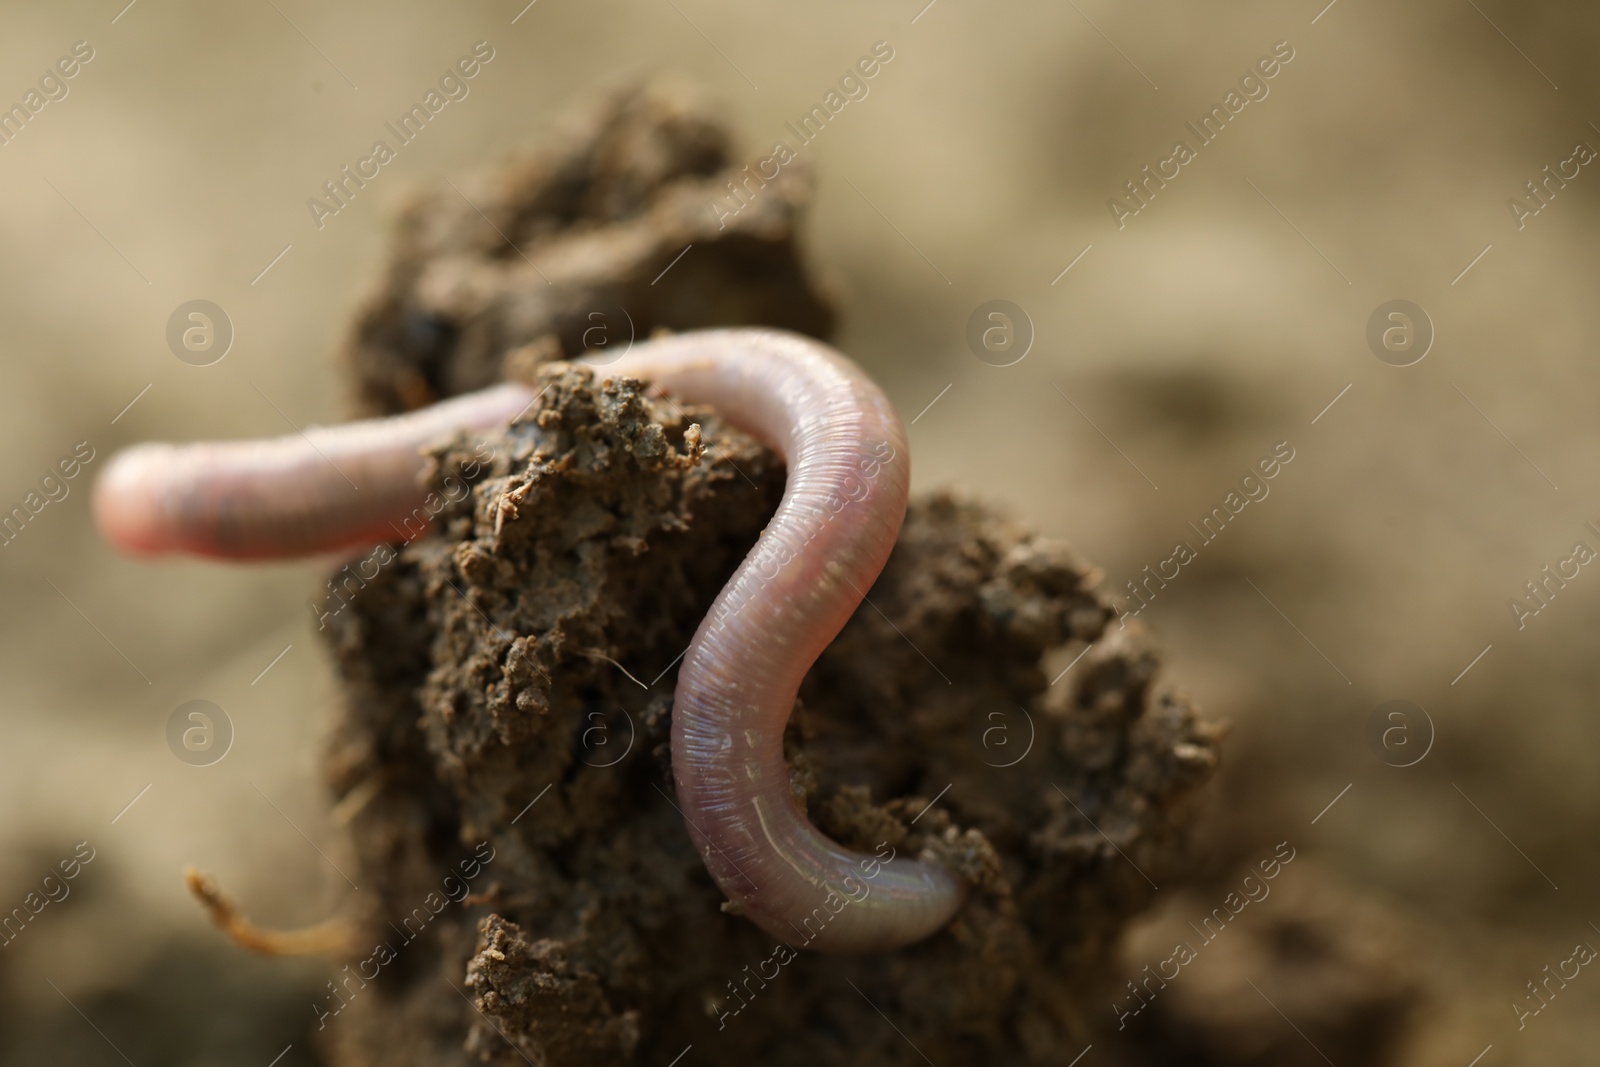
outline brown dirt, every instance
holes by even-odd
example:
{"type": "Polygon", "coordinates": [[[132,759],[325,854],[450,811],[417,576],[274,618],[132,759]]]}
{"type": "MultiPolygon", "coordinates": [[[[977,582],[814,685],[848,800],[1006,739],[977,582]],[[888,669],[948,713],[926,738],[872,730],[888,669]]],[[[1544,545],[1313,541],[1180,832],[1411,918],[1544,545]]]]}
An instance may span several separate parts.
{"type": "MultiPolygon", "coordinates": [[[[1106,1035],[1123,1050],[1129,1067],[1161,1067],[1175,1062],[1207,1067],[1314,1067],[1328,1063],[1389,1067],[1407,1062],[1407,1041],[1418,1021],[1418,1010],[1432,983],[1417,962],[1423,942],[1414,925],[1374,899],[1348,887],[1314,861],[1301,858],[1269,882],[1254,865],[1235,871],[1227,881],[1186,890],[1132,930],[1120,953],[1117,971],[1135,986],[1114,989],[1114,1010],[1130,1013],[1106,1035]]],[[[1262,850],[1263,862],[1272,862],[1273,850],[1262,850]]]]}
{"type": "Polygon", "coordinates": [[[463,187],[509,242],[448,193],[424,196],[407,212],[386,287],[362,315],[350,350],[365,406],[393,411],[482,384],[507,370],[547,387],[538,408],[501,437],[439,445],[434,454],[435,523],[350,593],[329,629],[348,697],[329,757],[329,779],[349,821],[364,893],[359,951],[328,995],[321,1039],[335,1064],[667,1062],[692,1043],[694,1063],[1058,1063],[1088,1040],[1118,934],[1163,881],[1181,874],[1190,800],[1216,764],[1218,736],[1183,699],[1156,686],[1157,660],[1141,630],[1117,627],[1095,572],[1067,549],[969,499],[941,492],[914,500],[893,557],[863,606],[805,680],[785,744],[812,819],[846,845],[933,851],[973,876],[981,890],[949,929],[904,952],[868,957],[785,956],[753,925],[725,911],[673,805],[668,743],[674,663],[718,589],[757,537],[781,494],[785,470],[772,453],[703,409],[679,410],[632,383],[546,358],[576,351],[571,314],[595,294],[636,294],[691,239],[698,267],[648,304],[626,304],[639,329],[763,321],[824,333],[830,312],[800,269],[793,231],[807,191],[797,171],[750,221],[718,235],[703,207],[727,148],[720,121],[674,89],[621,91],[559,149],[463,187]],[[765,960],[783,961],[776,978],[755,976],[765,960]]]}
{"type": "Polygon", "coordinates": [[[550,148],[415,196],[400,216],[384,283],[359,314],[347,355],[359,408],[369,414],[413,408],[499,381],[504,354],[520,345],[554,336],[570,356],[645,337],[657,327],[678,330],[717,325],[771,325],[821,337],[832,329],[833,310],[803,271],[795,238],[796,223],[812,191],[802,162],[782,168],[745,210],[719,221],[707,206],[733,178],[728,127],[685,86],[657,81],[647,91],[621,90],[575,120],[550,148]]]}

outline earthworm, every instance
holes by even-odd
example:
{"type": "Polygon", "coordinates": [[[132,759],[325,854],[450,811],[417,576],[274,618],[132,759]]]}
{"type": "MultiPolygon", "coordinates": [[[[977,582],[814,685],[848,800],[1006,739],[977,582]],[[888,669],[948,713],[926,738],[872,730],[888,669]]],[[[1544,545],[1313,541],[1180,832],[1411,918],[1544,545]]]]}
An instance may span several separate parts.
{"type": "MultiPolygon", "coordinates": [[[[903,522],[909,488],[909,459],[903,426],[883,392],[847,358],[816,341],[771,330],[741,329],[691,333],[640,344],[602,369],[606,376],[643,378],[687,402],[707,405],[774,448],[789,465],[785,495],[757,543],[715,600],[682,659],[672,710],[672,768],[680,810],[709,873],[739,911],[768,933],[796,947],[839,952],[881,951],[908,945],[942,928],[964,904],[969,886],[949,869],[929,860],[858,853],[839,846],[813,827],[793,795],[782,746],[783,731],[805,673],[843,627],[883,568],[903,522]]],[[[97,488],[96,517],[109,540],[136,551],[177,551],[241,557],[298,555],[384,535],[387,520],[402,516],[417,498],[418,444],[446,424],[483,426],[510,418],[535,398],[525,387],[506,385],[446,402],[419,414],[316,431],[318,439],[291,437],[254,445],[145,446],[113,461],[97,488]],[[361,479],[353,493],[329,461],[361,479]]]]}

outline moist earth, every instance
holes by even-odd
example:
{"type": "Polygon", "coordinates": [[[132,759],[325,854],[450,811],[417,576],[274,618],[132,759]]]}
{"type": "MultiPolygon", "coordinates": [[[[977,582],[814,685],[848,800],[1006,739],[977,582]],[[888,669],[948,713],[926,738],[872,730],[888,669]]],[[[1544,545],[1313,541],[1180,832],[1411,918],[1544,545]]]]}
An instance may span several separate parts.
{"type": "Polygon", "coordinates": [[[1216,767],[1221,732],[1158,680],[1158,657],[1140,626],[1118,622],[1094,570],[1068,547],[959,492],[915,496],[893,555],[863,604],[805,679],[784,740],[796,797],[822,831],[850,847],[928,855],[959,870],[977,890],[949,928],[904,951],[865,957],[790,952],[731,910],[703,867],[674,799],[669,746],[675,666],[709,605],[777,507],[786,475],[779,457],[717,416],[569,359],[664,329],[759,323],[827,336],[832,306],[804,269],[796,234],[810,188],[803,167],[788,167],[723,226],[705,205],[736,177],[725,121],[682,87],[660,82],[620,88],[544,151],[417,197],[405,211],[383,283],[358,316],[346,360],[360,409],[396,413],[511,376],[534,384],[540,400],[506,432],[432,446],[426,505],[395,541],[334,575],[319,611],[345,687],[326,767],[360,873],[356,944],[317,1008],[321,1049],[337,1065],[670,1063],[761,1064],[1067,1063],[1101,1027],[1118,936],[1161,886],[1182,880],[1197,792],[1216,767]]]}

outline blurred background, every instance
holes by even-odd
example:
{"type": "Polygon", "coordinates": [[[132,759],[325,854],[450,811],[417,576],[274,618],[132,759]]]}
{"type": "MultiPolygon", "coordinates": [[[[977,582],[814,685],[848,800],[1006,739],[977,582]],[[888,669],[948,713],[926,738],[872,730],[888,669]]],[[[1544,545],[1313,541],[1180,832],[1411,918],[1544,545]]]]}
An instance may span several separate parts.
{"type": "Polygon", "coordinates": [[[807,252],[841,308],[840,344],[882,382],[911,426],[918,486],[964,486],[1077,547],[1120,593],[1186,541],[1197,553],[1141,610],[1167,651],[1166,678],[1234,727],[1200,850],[1219,872],[1286,840],[1315,862],[1294,869],[1386,911],[1428,996],[1403,1063],[1587,1064],[1600,1029],[1600,978],[1585,971],[1536,1002],[1527,987],[1600,936],[1600,775],[1595,774],[1600,568],[1573,562],[1536,602],[1524,587],[1600,541],[1599,441],[1594,167],[1597,19],[1565,4],[1477,0],[1064,4],[906,0],[788,5],[672,0],[414,5],[69,0],[0,11],[0,100],[29,110],[1,148],[0,508],[29,511],[0,550],[4,637],[0,642],[0,910],[39,908],[0,948],[0,1063],[316,1063],[306,1038],[327,965],[251,958],[225,943],[182,890],[182,866],[198,864],[270,926],[318,922],[350,892],[318,767],[320,738],[338,691],[307,605],[317,568],[128,562],[98,543],[87,516],[88,485],[115,449],[140,440],[274,435],[343,417],[334,353],[384,254],[386,207],[411,183],[460,173],[540,141],[567,111],[628,74],[682,72],[728,107],[754,161],[882,40],[894,57],[803,152],[817,180],[807,252]],[[305,204],[481,40],[495,57],[395,160],[320,229],[305,204]],[[166,333],[175,308],[199,298],[223,308],[235,334],[225,358],[203,367],[174,358],[166,333]],[[206,767],[175,759],[166,735],[175,707],[198,698],[223,708],[234,735],[225,758],[206,767]],[[1210,544],[1192,530],[1282,441],[1294,456],[1210,544]],[[1277,47],[1278,70],[1208,145],[1190,131],[1277,47]],[[1124,186],[1171,156],[1179,139],[1197,153],[1140,206],[1124,186]],[[1016,344],[998,355],[967,339],[1000,299],[1016,344]]]}

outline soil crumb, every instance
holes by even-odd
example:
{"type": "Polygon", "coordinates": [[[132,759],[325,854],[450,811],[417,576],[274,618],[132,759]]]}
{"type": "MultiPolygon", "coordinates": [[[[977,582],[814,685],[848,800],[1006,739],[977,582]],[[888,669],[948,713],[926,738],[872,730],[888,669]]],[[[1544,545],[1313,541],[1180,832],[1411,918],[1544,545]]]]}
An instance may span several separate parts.
{"type": "Polygon", "coordinates": [[[578,311],[594,293],[624,305],[638,330],[758,322],[825,334],[831,313],[803,270],[794,237],[807,192],[803,171],[786,172],[721,231],[704,204],[731,177],[724,120],[676,87],[651,84],[618,91],[554,149],[462,185],[494,227],[449,191],[425,194],[406,212],[383,292],[362,313],[349,354],[358,394],[367,410],[397,411],[512,375],[535,382],[541,400],[503,435],[439,443],[430,454],[428,524],[404,524],[403,537],[335,576],[326,624],[347,694],[327,760],[359,869],[361,937],[318,1008],[322,1045],[336,1065],[585,1064],[669,1063],[692,1045],[688,1065],[1067,1063],[1100,1024],[1116,938],[1156,891],[1190,868],[1184,851],[1196,793],[1215,767],[1221,733],[1157,680],[1158,660],[1143,630],[1119,625],[1094,570],[1064,546],[957,492],[914,498],[894,554],[865,602],[806,678],[785,739],[795,792],[821,829],[849,847],[932,853],[978,885],[971,903],[946,930],[904,952],[856,958],[794,953],[730,910],[704,868],[674,801],[668,746],[676,664],[710,603],[777,507],[786,471],[776,455],[703,408],[680,408],[637,382],[558,360],[584,351],[578,311]],[[692,241],[668,288],[630,303],[692,241]]]}

